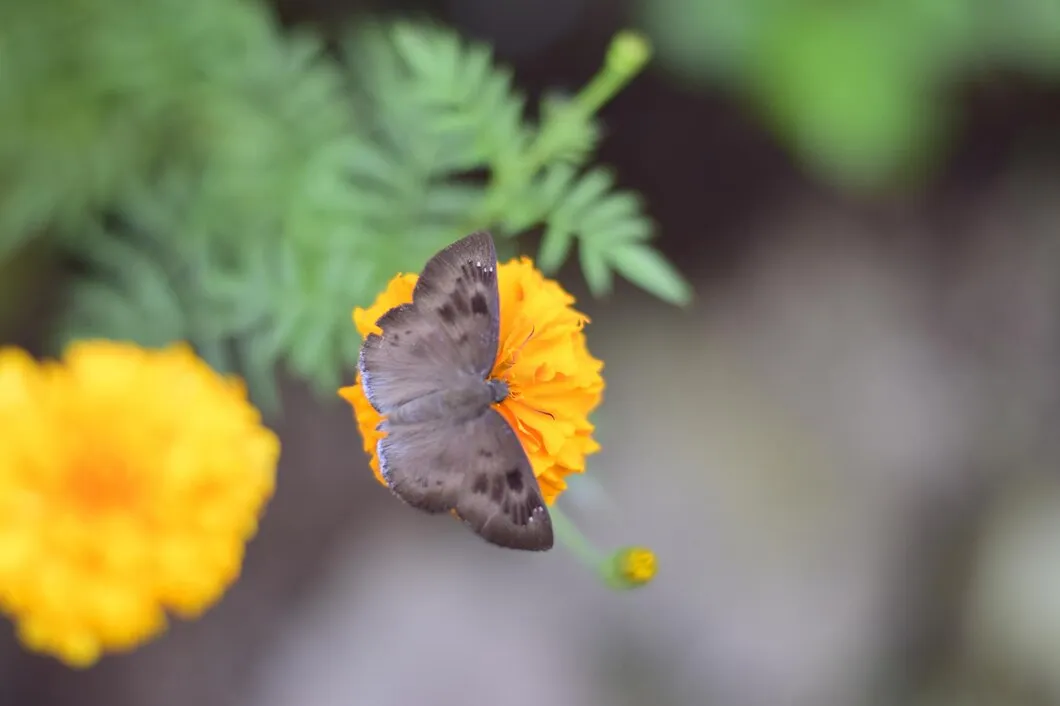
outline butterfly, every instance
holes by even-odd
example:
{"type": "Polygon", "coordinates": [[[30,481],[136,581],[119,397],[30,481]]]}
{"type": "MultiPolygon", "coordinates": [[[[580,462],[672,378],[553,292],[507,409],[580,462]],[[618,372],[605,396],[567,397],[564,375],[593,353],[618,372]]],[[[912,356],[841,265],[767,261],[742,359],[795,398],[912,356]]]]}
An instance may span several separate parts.
{"type": "Polygon", "coordinates": [[[437,252],[426,264],[414,288],[412,301],[390,309],[375,322],[382,333],[370,333],[363,342],[358,363],[363,388],[370,403],[384,417],[378,428],[386,434],[376,445],[381,474],[391,490],[408,505],[428,513],[453,512],[486,541],[509,549],[548,550],[553,546],[552,522],[530,462],[515,431],[495,407],[510,395],[506,381],[490,377],[499,348],[500,314],[496,249],[490,233],[480,230],[437,252]]]}

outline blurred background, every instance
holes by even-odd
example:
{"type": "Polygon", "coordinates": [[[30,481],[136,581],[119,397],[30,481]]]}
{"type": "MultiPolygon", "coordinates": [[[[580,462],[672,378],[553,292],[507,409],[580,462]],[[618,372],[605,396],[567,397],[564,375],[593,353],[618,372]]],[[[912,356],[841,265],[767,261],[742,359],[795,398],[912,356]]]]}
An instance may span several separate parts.
{"type": "MultiPolygon", "coordinates": [[[[660,249],[696,292],[686,307],[676,286],[637,287],[619,277],[607,293],[572,258],[556,275],[591,318],[589,348],[605,362],[606,398],[595,419],[602,448],[558,504],[601,548],[643,543],[656,551],[660,570],[655,582],[634,592],[613,593],[562,548],[538,558],[492,550],[460,526],[405,509],[371,477],[349,409],[334,393],[334,383],[349,384],[357,342],[348,314],[399,269],[416,269],[451,233],[387,244],[390,256],[359,249],[358,270],[336,276],[365,283],[362,291],[320,289],[316,315],[342,327],[330,379],[310,380],[325,354],[280,356],[275,423],[284,445],[278,487],[236,586],[198,622],[176,624],[164,638],[83,672],[23,652],[7,628],[0,645],[0,703],[17,705],[495,706],[1023,706],[1060,704],[1060,48],[1060,4],[1054,0],[520,0],[189,2],[185,9],[165,0],[20,3],[0,1],[0,187],[2,340],[46,352],[56,336],[129,335],[146,342],[203,334],[214,322],[193,296],[250,286],[244,268],[197,283],[198,259],[180,259],[181,285],[142,291],[129,274],[176,261],[164,253],[140,266],[111,251],[106,258],[123,300],[92,274],[97,252],[126,238],[82,240],[88,224],[111,233],[226,228],[245,233],[278,194],[299,208],[321,196],[273,156],[304,151],[297,142],[279,144],[258,118],[280,108],[292,136],[309,123],[346,120],[293,100],[280,106],[274,78],[290,68],[292,95],[316,90],[286,58],[266,65],[254,31],[217,33],[242,12],[285,37],[303,31],[328,40],[386,17],[430,18],[490,48],[534,106],[547,92],[575,93],[597,73],[616,31],[636,28],[655,50],[647,68],[600,110],[595,161],[609,165],[619,188],[640,194],[660,249]],[[210,103],[214,141],[199,163],[244,157],[270,181],[225,182],[167,177],[161,168],[188,118],[171,105],[207,105],[183,71],[246,79],[243,104],[210,103]],[[175,68],[160,79],[134,59],[137,40],[175,68]],[[188,30],[170,46],[156,33],[183,22],[188,30]],[[179,318],[184,328],[151,329],[179,318]]],[[[312,219],[290,217],[306,251],[320,232],[312,219]]],[[[359,117],[364,84],[333,83],[359,117]]],[[[535,254],[542,230],[528,228],[518,247],[535,254]]],[[[314,328],[286,333],[308,347],[314,328]]],[[[355,67],[371,76],[376,68],[368,54],[355,67]]],[[[257,343],[235,368],[253,365],[257,343]]]]}

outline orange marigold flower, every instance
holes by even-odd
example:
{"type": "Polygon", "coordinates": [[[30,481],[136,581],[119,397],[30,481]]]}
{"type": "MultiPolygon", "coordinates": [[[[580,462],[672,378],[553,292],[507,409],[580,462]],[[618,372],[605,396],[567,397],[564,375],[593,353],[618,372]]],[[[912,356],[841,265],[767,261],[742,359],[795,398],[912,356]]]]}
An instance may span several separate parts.
{"type": "Polygon", "coordinates": [[[55,655],[71,666],[91,666],[104,651],[128,650],[165,630],[167,610],[191,618],[213,605],[240,573],[245,542],[256,533],[257,520],[274,487],[279,442],[247,400],[242,382],[219,376],[182,344],[156,352],[117,342],[92,341],[73,344],[61,361],[38,362],[19,349],[0,348],[0,608],[14,619],[20,639],[29,649],[55,655]]]}
{"type": "MultiPolygon", "coordinates": [[[[594,428],[587,417],[600,402],[603,392],[602,363],[588,352],[583,329],[589,318],[572,308],[575,299],[556,282],[544,277],[527,257],[498,265],[497,275],[500,303],[500,343],[492,375],[509,383],[510,395],[498,408],[517,433],[532,464],[546,503],[551,504],[566,487],[565,476],[584,471],[586,456],[600,449],[592,436],[594,428]]],[[[380,332],[375,322],[389,309],[411,301],[418,274],[397,275],[369,308],[354,310],[353,320],[362,337],[380,332]]],[[[340,389],[339,394],[352,405],[370,464],[378,480],[385,485],[375,451],[381,434],[376,430],[381,418],[364,395],[359,372],[354,385],[340,389]]]]}

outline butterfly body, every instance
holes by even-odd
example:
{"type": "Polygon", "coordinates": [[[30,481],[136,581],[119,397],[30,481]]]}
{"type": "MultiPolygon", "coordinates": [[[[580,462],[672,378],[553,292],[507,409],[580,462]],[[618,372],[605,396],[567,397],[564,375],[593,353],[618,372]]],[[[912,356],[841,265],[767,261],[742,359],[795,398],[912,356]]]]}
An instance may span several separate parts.
{"type": "Polygon", "coordinates": [[[384,423],[391,425],[403,425],[434,422],[463,422],[475,419],[486,413],[492,404],[499,403],[507,397],[508,385],[500,380],[471,380],[460,382],[452,386],[412,399],[391,411],[384,423]]]}
{"type": "Polygon", "coordinates": [[[379,428],[386,433],[377,448],[383,477],[393,492],[408,504],[429,513],[453,511],[487,541],[512,549],[547,550],[553,545],[552,524],[529,460],[517,435],[495,406],[507,398],[509,391],[506,381],[490,378],[499,345],[500,320],[496,254],[491,235],[479,231],[442,250],[427,263],[414,288],[413,301],[388,310],[377,322],[382,334],[369,334],[362,347],[359,363],[363,389],[372,405],[384,418],[379,428]]]}

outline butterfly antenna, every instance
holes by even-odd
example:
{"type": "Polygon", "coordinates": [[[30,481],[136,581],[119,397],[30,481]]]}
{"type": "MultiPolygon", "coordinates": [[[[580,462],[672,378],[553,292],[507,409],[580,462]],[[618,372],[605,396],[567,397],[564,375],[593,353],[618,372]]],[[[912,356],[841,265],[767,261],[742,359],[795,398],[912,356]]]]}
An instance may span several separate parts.
{"type": "Polygon", "coordinates": [[[525,340],[520,345],[520,346],[510,353],[507,360],[499,366],[501,372],[505,372],[515,365],[519,354],[525,346],[533,337],[536,330],[533,324],[531,331],[525,340]]]}
{"type": "MultiPolygon", "coordinates": [[[[531,407],[532,410],[543,415],[547,416],[555,422],[555,416],[551,413],[547,411],[533,407],[531,407]]],[[[510,393],[510,399],[517,400],[522,398],[522,392],[513,388],[510,393]]]]}
{"type": "MultiPolygon", "coordinates": [[[[513,365],[518,354],[533,337],[537,329],[532,325],[531,331],[527,337],[523,342],[511,355],[512,361],[509,365],[510,368],[513,365]]],[[[530,408],[539,413],[547,416],[554,421],[555,417],[552,413],[536,408],[530,408]]],[[[513,391],[512,399],[517,399],[521,397],[521,393],[517,391],[513,391]]]]}

